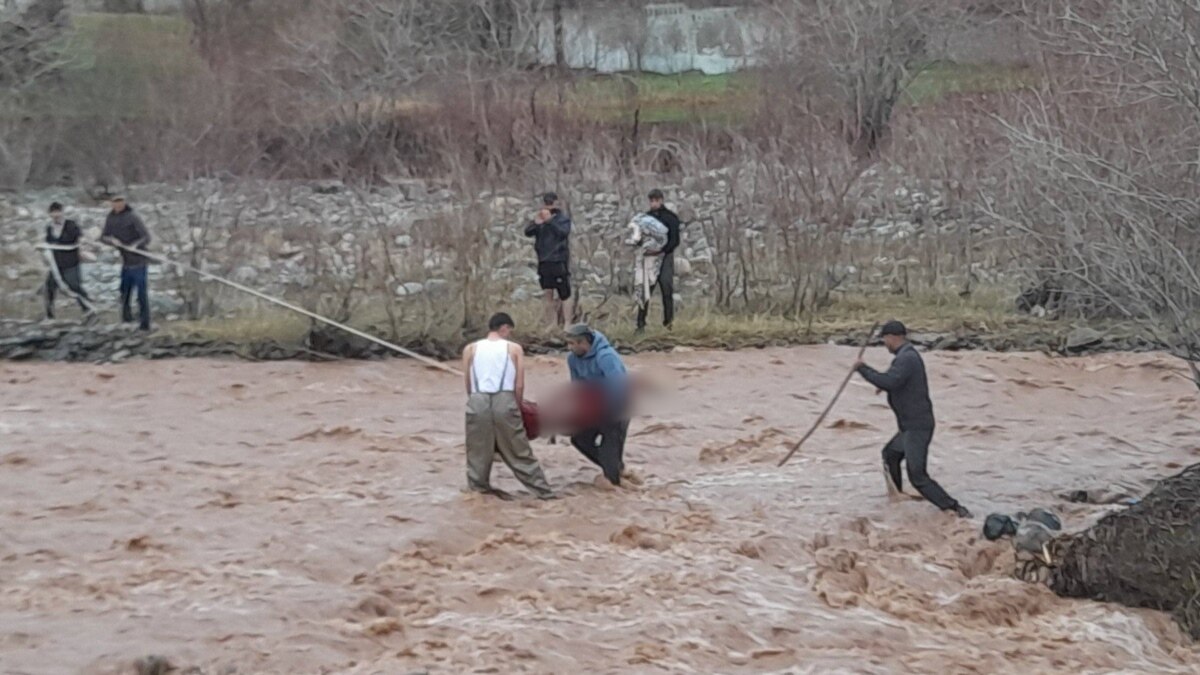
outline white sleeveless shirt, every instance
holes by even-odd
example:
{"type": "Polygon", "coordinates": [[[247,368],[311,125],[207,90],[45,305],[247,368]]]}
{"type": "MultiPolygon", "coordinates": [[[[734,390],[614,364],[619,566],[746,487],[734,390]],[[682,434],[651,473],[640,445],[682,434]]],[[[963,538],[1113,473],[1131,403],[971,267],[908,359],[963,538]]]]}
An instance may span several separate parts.
{"type": "Polygon", "coordinates": [[[481,393],[492,394],[504,391],[515,392],[516,368],[509,353],[509,341],[501,339],[495,340],[484,339],[476,342],[470,369],[473,393],[481,393]]]}

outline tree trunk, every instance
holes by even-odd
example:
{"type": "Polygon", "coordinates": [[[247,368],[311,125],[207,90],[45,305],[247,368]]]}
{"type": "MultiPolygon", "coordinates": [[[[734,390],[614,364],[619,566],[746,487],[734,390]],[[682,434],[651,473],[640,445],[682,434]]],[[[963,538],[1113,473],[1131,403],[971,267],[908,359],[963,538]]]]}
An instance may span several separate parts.
{"type": "Polygon", "coordinates": [[[562,0],[554,0],[553,7],[553,21],[555,56],[555,64],[558,69],[562,70],[566,70],[566,59],[564,39],[563,13],[562,0]]]}

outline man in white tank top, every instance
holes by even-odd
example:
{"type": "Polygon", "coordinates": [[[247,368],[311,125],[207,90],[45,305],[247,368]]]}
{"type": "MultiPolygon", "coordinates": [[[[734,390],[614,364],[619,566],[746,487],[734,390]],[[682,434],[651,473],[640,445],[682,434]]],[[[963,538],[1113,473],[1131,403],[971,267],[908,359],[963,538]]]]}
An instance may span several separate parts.
{"type": "Polygon", "coordinates": [[[463,356],[463,367],[468,398],[466,409],[466,445],[468,486],[470,490],[487,494],[501,495],[489,485],[494,454],[498,453],[520,482],[537,497],[545,499],[554,496],[526,436],[519,404],[523,399],[524,383],[524,354],[521,346],[507,339],[515,326],[511,316],[500,312],[490,319],[488,337],[466,346],[463,356]]]}

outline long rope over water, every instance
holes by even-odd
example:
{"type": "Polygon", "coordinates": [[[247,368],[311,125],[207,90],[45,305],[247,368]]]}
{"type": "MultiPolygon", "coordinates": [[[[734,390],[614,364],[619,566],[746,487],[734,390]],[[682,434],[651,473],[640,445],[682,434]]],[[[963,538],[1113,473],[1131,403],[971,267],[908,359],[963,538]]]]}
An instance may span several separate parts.
{"type": "Polygon", "coordinates": [[[115,248],[137,254],[166,265],[170,265],[196,274],[202,277],[222,284],[303,315],[312,319],[332,326],[443,371],[452,374],[462,376],[462,372],[448,365],[326,317],[320,315],[296,305],[233,281],[170,259],[164,256],[129,247],[116,242],[108,243],[115,248]]]}

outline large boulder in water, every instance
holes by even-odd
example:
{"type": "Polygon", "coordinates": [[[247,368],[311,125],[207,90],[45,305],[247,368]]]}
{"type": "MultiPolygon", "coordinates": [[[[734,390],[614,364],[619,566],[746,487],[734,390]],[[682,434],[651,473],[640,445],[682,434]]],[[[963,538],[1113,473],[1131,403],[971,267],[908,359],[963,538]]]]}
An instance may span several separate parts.
{"type": "Polygon", "coordinates": [[[1200,639],[1200,463],[1161,481],[1141,501],[1129,508],[1106,516],[1089,529],[1074,535],[1058,537],[1048,544],[1051,562],[1046,584],[1060,596],[1086,598],[1169,612],[1194,639],[1200,639]]]}

